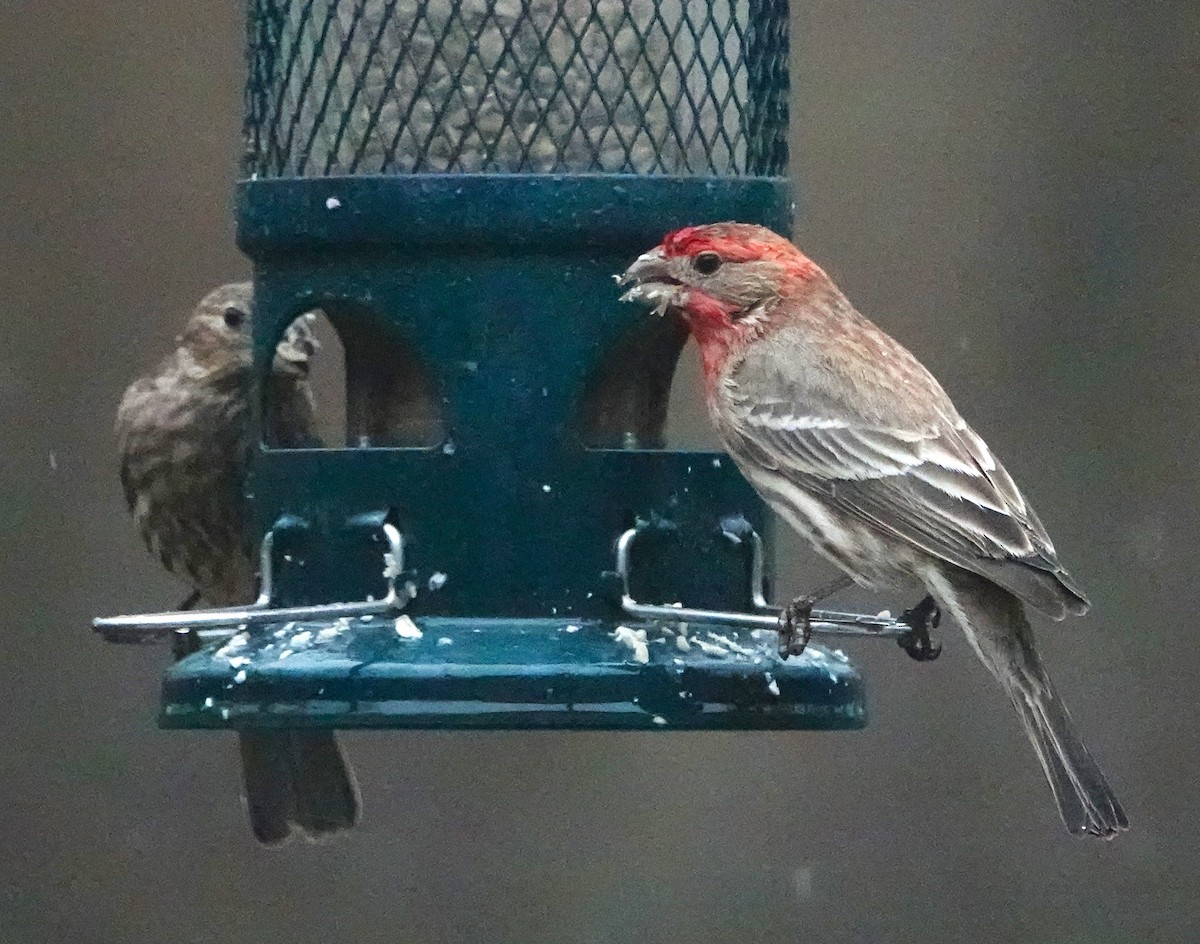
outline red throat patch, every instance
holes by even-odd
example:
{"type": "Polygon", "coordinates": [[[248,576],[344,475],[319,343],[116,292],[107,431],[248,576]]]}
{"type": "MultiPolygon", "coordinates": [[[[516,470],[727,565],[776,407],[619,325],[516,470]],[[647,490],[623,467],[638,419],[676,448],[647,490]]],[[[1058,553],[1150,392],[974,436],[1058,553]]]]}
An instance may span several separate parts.
{"type": "Polygon", "coordinates": [[[745,329],[732,319],[730,306],[696,289],[688,289],[688,305],[681,312],[700,350],[706,389],[711,391],[724,363],[731,353],[748,341],[749,329],[745,329]]]}

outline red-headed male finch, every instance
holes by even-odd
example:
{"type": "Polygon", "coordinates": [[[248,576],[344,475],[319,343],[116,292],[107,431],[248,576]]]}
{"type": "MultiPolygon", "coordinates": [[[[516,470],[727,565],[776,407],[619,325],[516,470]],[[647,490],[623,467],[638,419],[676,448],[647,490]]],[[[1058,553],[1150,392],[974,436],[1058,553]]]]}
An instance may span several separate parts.
{"type": "MultiPolygon", "coordinates": [[[[247,282],[218,287],[199,302],[177,342],[177,349],[152,373],[134,382],[123,395],[116,424],[125,496],[147,546],[170,571],[189,580],[195,591],[191,601],[214,606],[241,605],[255,600],[257,580],[252,549],[245,536],[244,478],[253,445],[250,426],[252,286],[247,282]]],[[[283,843],[295,831],[312,840],[354,826],[361,807],[355,780],[332,733],[284,732],[266,734],[238,732],[246,803],[254,835],[265,844],[283,843]]],[[[315,441],[313,404],[308,379],[309,361],[317,346],[307,320],[294,321],[277,347],[270,382],[271,423],[276,441],[283,445],[309,445],[315,441]]]]}
{"type": "Polygon", "coordinates": [[[709,412],[728,453],[771,508],[855,582],[871,589],[898,587],[914,578],[957,619],[973,649],[1013,702],[1045,772],[1068,831],[1110,838],[1129,827],[1127,817],[1104,775],[1080,739],[1037,654],[1025,604],[1057,619],[1086,612],[1089,604],[1061,566],[1046,531],[997,458],[958,413],[938,382],[906,349],[861,315],[824,272],[787,240],[760,226],[736,222],[682,228],[639,257],[617,281],[632,286],[622,298],[678,310],[699,345],[709,412]]]}

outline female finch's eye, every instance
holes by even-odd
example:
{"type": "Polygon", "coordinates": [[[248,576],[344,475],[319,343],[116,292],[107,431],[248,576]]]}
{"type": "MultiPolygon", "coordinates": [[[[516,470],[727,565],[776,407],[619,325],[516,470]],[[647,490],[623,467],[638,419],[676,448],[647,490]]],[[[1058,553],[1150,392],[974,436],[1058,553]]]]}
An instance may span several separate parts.
{"type": "Polygon", "coordinates": [[[245,320],[245,314],[239,309],[235,307],[227,307],[223,314],[224,321],[227,326],[232,329],[237,329],[241,327],[245,320]]]}
{"type": "Polygon", "coordinates": [[[719,269],[723,261],[716,252],[706,251],[697,255],[693,262],[693,268],[702,275],[710,275],[719,269]]]}

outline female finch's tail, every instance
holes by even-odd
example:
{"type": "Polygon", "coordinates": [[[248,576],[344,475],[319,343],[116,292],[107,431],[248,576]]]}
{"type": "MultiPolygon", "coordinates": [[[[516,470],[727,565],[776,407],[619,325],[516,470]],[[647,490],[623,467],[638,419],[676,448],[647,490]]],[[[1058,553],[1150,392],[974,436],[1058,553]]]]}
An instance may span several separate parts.
{"type": "Polygon", "coordinates": [[[1110,839],[1129,827],[1127,816],[1104,775],[1078,735],[1066,707],[1059,698],[1035,650],[1032,630],[1018,598],[985,578],[948,564],[937,564],[924,575],[930,592],[954,615],[981,660],[1006,691],[1015,706],[1044,771],[1067,829],[1074,834],[1087,834],[1110,839]]]}
{"type": "Polygon", "coordinates": [[[268,846],[285,842],[295,830],[308,840],[318,840],[355,826],[360,814],[359,793],[355,779],[332,732],[280,732],[265,733],[239,732],[246,803],[253,831],[258,840],[268,846]]]}

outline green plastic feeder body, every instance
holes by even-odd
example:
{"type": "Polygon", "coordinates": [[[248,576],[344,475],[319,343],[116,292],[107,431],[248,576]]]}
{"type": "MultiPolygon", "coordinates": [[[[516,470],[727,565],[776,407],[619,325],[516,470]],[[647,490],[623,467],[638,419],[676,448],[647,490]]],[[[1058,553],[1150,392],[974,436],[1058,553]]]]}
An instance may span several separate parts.
{"type": "MultiPolygon", "coordinates": [[[[469,1],[443,14],[420,2],[413,35],[428,33],[435,44],[401,49],[424,69],[424,84],[380,79],[368,45],[324,51],[332,78],[296,80],[306,57],[283,52],[312,30],[263,0],[251,4],[251,66],[247,121],[249,178],[238,187],[238,241],[254,264],[256,375],[266,377],[277,341],[293,318],[318,307],[331,318],[346,352],[348,441],[319,449],[275,449],[257,403],[261,441],[248,485],[256,539],[272,531],[273,607],[377,598],[386,592],[379,524],[387,521],[404,536],[403,614],[269,623],[209,644],[174,664],[164,681],[162,725],[181,728],[831,729],[864,725],[862,681],[842,656],[814,645],[803,657],[780,661],[771,631],[633,621],[621,608],[621,585],[613,576],[615,541],[630,528],[641,527],[631,584],[638,599],[726,611],[753,610],[746,552],[723,533],[732,519],[770,539],[764,505],[722,453],[664,450],[662,432],[673,369],[686,337],[680,321],[620,303],[613,277],[672,228],[703,222],[740,219],[789,232],[793,203],[786,173],[787,4],[697,4],[674,31],[673,52],[653,38],[668,7],[646,0],[585,18],[550,17],[533,49],[557,77],[532,125],[522,126],[522,98],[541,73],[511,76],[517,57],[484,64],[492,6],[469,1]],[[598,26],[615,48],[580,72],[584,43],[558,40],[598,26]],[[466,97],[472,68],[495,93],[450,114],[466,97]],[[606,16],[625,17],[636,31],[599,23],[606,16]],[[592,87],[590,98],[565,94],[581,80],[592,87]],[[557,122],[564,100],[574,118],[557,122]],[[412,50],[442,50],[427,61],[412,50]]],[[[534,0],[506,41],[520,46],[527,21],[575,0],[534,0]]],[[[385,24],[362,24],[362,36],[389,36],[385,24]]],[[[367,15],[347,2],[344,15],[367,15]]]]}

